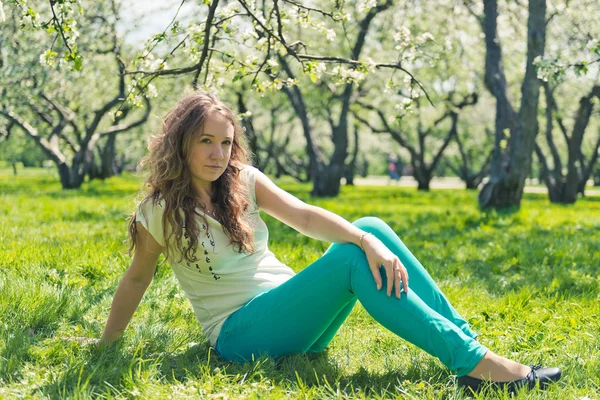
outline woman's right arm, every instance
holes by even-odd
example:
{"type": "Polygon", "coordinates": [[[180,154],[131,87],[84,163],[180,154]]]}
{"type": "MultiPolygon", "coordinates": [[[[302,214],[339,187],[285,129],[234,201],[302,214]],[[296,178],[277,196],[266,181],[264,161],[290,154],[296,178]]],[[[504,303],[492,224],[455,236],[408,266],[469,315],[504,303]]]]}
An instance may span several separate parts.
{"type": "Polygon", "coordinates": [[[109,343],[117,339],[121,336],[138,306],[147,288],[151,282],[155,271],[157,262],[163,248],[144,227],[140,222],[137,222],[137,230],[136,247],[132,263],[121,280],[115,293],[110,312],[100,343],[109,343]]]}

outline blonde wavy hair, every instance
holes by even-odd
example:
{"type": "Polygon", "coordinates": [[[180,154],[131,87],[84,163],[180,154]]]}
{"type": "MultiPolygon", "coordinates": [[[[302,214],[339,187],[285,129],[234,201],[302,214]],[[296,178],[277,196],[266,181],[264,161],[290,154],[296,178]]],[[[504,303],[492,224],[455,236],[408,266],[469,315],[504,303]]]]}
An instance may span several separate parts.
{"type": "MultiPolygon", "coordinates": [[[[221,224],[225,233],[236,251],[250,253],[255,251],[253,230],[244,216],[250,204],[249,194],[246,185],[240,181],[240,170],[250,161],[245,135],[233,111],[213,94],[206,92],[194,92],[184,97],[169,111],[164,120],[161,132],[151,138],[148,146],[150,153],[141,160],[141,165],[148,173],[145,183],[144,197],[140,204],[150,201],[154,207],[161,205],[164,210],[162,222],[166,258],[177,253],[190,262],[195,262],[195,252],[198,246],[200,231],[197,216],[208,226],[206,217],[196,210],[207,208],[195,194],[192,185],[192,176],[187,164],[191,139],[194,133],[201,129],[209,116],[216,113],[228,119],[234,127],[234,136],[230,159],[225,171],[213,184],[214,189],[211,200],[215,207],[214,216],[221,224]],[[186,233],[190,245],[185,247],[182,239],[186,233]]],[[[135,250],[137,236],[136,211],[131,216],[128,229],[129,249],[130,254],[135,250]]]]}

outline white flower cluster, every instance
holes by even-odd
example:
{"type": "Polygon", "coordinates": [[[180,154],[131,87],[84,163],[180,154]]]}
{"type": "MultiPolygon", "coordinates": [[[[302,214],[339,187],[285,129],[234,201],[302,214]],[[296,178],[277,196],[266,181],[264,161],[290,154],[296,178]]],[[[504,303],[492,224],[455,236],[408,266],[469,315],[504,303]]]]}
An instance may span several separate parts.
{"type": "Polygon", "coordinates": [[[309,26],[309,19],[307,13],[306,13],[299,9],[294,9],[287,10],[287,15],[290,21],[292,21],[294,24],[298,25],[303,28],[308,28],[309,26]]]}
{"type": "Polygon", "coordinates": [[[337,85],[344,83],[358,83],[366,79],[367,74],[365,72],[354,69],[349,69],[341,66],[337,66],[331,71],[338,76],[339,80],[336,84],[337,85]]]}
{"type": "Polygon", "coordinates": [[[308,14],[302,11],[299,11],[295,9],[292,9],[287,12],[289,19],[302,28],[311,28],[317,32],[324,34],[327,40],[331,42],[336,39],[337,35],[334,29],[328,28],[325,22],[313,22],[308,18],[308,14]]]}
{"type": "Polygon", "coordinates": [[[366,64],[368,68],[369,72],[374,72],[376,68],[377,64],[371,57],[367,57],[366,60],[366,64]]]}
{"type": "Polygon", "coordinates": [[[410,29],[404,26],[403,26],[398,29],[398,31],[393,35],[394,42],[398,43],[394,49],[399,50],[410,45],[411,33],[410,29]]]}
{"type": "Polygon", "coordinates": [[[36,27],[39,21],[39,14],[32,14],[34,15],[27,13],[29,14],[23,14],[21,18],[21,25],[25,27],[26,28],[31,28],[36,27]]]}
{"type": "Polygon", "coordinates": [[[565,70],[566,68],[562,61],[554,57],[543,57],[538,55],[538,56],[534,58],[533,63],[537,68],[537,77],[545,82],[552,80],[552,82],[558,82],[562,81],[565,77],[566,72],[565,70]]]}
{"type": "Polygon", "coordinates": [[[409,108],[412,105],[413,101],[411,98],[405,97],[404,97],[401,101],[394,106],[395,109],[400,110],[405,110],[409,108]]]}
{"type": "Polygon", "coordinates": [[[357,4],[357,10],[359,13],[363,13],[367,12],[372,8],[374,8],[377,4],[377,0],[359,0],[357,4]]]}
{"type": "Polygon", "coordinates": [[[240,5],[236,2],[231,2],[225,6],[220,12],[222,16],[227,18],[230,17],[236,13],[240,12],[240,5]]]}
{"type": "Polygon", "coordinates": [[[150,83],[144,86],[144,82],[140,82],[140,81],[136,79],[132,79],[129,83],[127,87],[127,95],[126,102],[136,107],[143,107],[143,97],[150,98],[154,98],[158,96],[158,92],[156,86],[150,83]],[[143,92],[139,89],[143,88],[143,92]]]}
{"type": "Polygon", "coordinates": [[[263,81],[258,85],[256,85],[256,91],[261,93],[261,96],[263,96],[267,90],[281,90],[284,86],[289,87],[293,86],[297,84],[297,79],[288,78],[284,80],[277,78],[272,81],[268,80],[263,81]]]}
{"type": "Polygon", "coordinates": [[[142,64],[142,66],[148,70],[159,70],[166,69],[167,65],[166,61],[160,58],[155,58],[155,57],[150,51],[144,58],[142,64]]]}
{"type": "Polygon", "coordinates": [[[43,66],[54,66],[56,62],[56,57],[57,53],[50,50],[46,50],[44,53],[40,54],[39,59],[40,64],[43,66]]]}
{"type": "Polygon", "coordinates": [[[251,38],[253,38],[258,39],[259,37],[255,30],[251,28],[250,28],[243,32],[240,37],[244,41],[245,41],[251,38]]]}
{"type": "Polygon", "coordinates": [[[320,79],[323,73],[326,72],[327,68],[327,65],[324,63],[316,63],[316,66],[314,71],[318,79],[320,79]]]}
{"type": "Polygon", "coordinates": [[[451,52],[453,49],[453,45],[451,40],[450,39],[446,39],[444,43],[444,50],[447,52],[451,52]]]}
{"type": "Polygon", "coordinates": [[[155,86],[156,85],[149,83],[146,89],[145,96],[148,98],[154,98],[158,97],[158,92],[155,86]]]}
{"type": "Polygon", "coordinates": [[[434,36],[430,33],[428,32],[426,32],[420,35],[415,38],[415,42],[419,45],[421,45],[428,41],[432,41],[434,40],[434,36]]]}
{"type": "Polygon", "coordinates": [[[336,36],[334,29],[326,29],[324,30],[326,33],[326,39],[331,42],[335,40],[336,36]]]}

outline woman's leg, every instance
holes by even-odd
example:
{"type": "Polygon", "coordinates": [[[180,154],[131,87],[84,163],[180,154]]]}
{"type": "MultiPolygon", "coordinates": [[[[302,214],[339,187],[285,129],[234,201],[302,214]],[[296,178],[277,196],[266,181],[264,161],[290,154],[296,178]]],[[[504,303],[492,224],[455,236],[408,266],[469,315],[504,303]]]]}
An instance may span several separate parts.
{"type": "MultiPolygon", "coordinates": [[[[414,290],[427,305],[452,322],[467,335],[475,339],[478,335],[470,328],[468,324],[452,306],[435,283],[427,271],[396,234],[385,222],[377,218],[367,217],[354,221],[353,225],[373,234],[381,240],[390,250],[396,254],[407,269],[410,282],[410,290],[414,290]]],[[[324,350],[333,338],[339,328],[351,311],[355,302],[351,303],[348,308],[344,309],[331,325],[308,352],[320,352],[324,350]]],[[[341,245],[339,244],[332,244],[324,254],[341,245]]]]}
{"type": "MultiPolygon", "coordinates": [[[[457,371],[458,375],[470,373],[488,350],[461,330],[452,322],[426,304],[415,291],[410,290],[399,299],[387,296],[384,290],[377,290],[364,253],[354,244],[345,244],[333,248],[294,277],[276,288],[254,298],[228,318],[223,326],[217,345],[217,352],[226,359],[237,361],[249,360],[260,355],[279,356],[306,352],[323,338],[326,333],[330,335],[345,314],[341,311],[349,312],[349,304],[357,298],[368,312],[383,326],[440,359],[449,369],[457,371]]],[[[381,268],[382,278],[385,282],[385,270],[381,268]]]]}
{"type": "MultiPolygon", "coordinates": [[[[471,329],[467,321],[464,320],[447,299],[424,267],[405,245],[395,232],[381,219],[373,217],[365,217],[354,222],[353,224],[365,231],[373,234],[387,246],[400,260],[407,270],[409,278],[409,291],[415,291],[420,298],[431,308],[452,322],[458,327],[467,335],[475,339],[479,335],[471,329]]],[[[339,246],[339,244],[333,244],[331,247],[339,246]]],[[[384,287],[382,290],[385,290],[385,281],[383,281],[384,287]]]]}
{"type": "Polygon", "coordinates": [[[320,336],[311,346],[306,352],[309,353],[319,353],[324,351],[332,340],[335,335],[352,310],[358,299],[354,298],[341,310],[331,323],[324,331],[320,336]]]}

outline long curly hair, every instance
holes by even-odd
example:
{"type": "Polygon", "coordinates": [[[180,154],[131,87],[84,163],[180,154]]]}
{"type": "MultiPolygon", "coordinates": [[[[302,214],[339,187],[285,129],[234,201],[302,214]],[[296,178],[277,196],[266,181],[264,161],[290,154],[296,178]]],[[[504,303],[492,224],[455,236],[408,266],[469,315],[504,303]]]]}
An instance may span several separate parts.
{"type": "MultiPolygon", "coordinates": [[[[208,226],[206,217],[196,209],[206,209],[205,204],[196,196],[192,186],[192,176],[187,163],[192,135],[200,129],[210,115],[217,113],[229,120],[234,128],[234,136],[229,163],[224,172],[213,184],[213,192],[211,201],[215,206],[214,216],[221,224],[225,233],[236,251],[250,253],[255,251],[253,230],[244,216],[250,204],[249,194],[246,185],[240,181],[240,171],[250,160],[245,136],[236,116],[228,106],[211,93],[198,91],[185,96],[169,111],[164,120],[161,132],[151,138],[148,146],[150,153],[141,160],[141,166],[148,171],[142,203],[150,201],[154,207],[161,205],[164,211],[162,223],[166,257],[176,254],[181,255],[179,262],[184,258],[190,262],[195,262],[195,251],[198,245],[200,232],[197,216],[208,226]],[[185,247],[182,238],[185,234],[190,244],[185,247]]],[[[128,228],[129,252],[133,252],[136,246],[137,230],[135,210],[131,217],[128,228]]]]}

